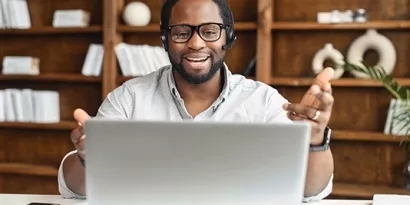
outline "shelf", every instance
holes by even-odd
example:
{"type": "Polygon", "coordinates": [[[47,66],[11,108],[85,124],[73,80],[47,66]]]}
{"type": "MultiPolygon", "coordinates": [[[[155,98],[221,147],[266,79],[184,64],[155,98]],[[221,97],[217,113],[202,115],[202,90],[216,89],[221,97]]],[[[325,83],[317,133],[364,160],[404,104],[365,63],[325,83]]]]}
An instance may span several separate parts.
{"type": "Polygon", "coordinates": [[[384,134],[380,132],[374,132],[356,131],[336,130],[332,130],[332,140],[347,141],[361,141],[382,142],[396,142],[398,143],[404,141],[410,141],[410,137],[403,136],[387,135],[384,134]]]}
{"type": "Polygon", "coordinates": [[[77,33],[75,34],[84,33],[97,33],[102,31],[102,27],[100,26],[96,26],[92,25],[94,26],[84,27],[76,27],[58,28],[50,26],[41,27],[37,27],[26,29],[0,29],[0,35],[5,34],[62,34],[77,33]]]}
{"type": "Polygon", "coordinates": [[[57,168],[51,166],[41,165],[36,165],[21,163],[9,163],[1,162],[0,165],[0,174],[16,174],[23,175],[42,176],[57,177],[58,173],[58,172],[57,168]]]}
{"type": "MultiPolygon", "coordinates": [[[[135,77],[131,76],[126,76],[128,77],[124,76],[118,76],[116,80],[117,84],[121,84],[127,81],[127,80],[131,80],[130,79],[138,77],[139,76],[133,76],[135,77]]],[[[245,76],[246,78],[254,80],[255,78],[251,76],[245,76]]]]}
{"type": "MultiPolygon", "coordinates": [[[[375,80],[368,79],[346,78],[339,78],[341,79],[336,79],[331,81],[332,86],[335,87],[383,87],[382,83],[379,82],[375,80]]],[[[284,86],[310,86],[312,82],[313,78],[309,78],[307,77],[303,78],[293,77],[272,77],[269,84],[271,85],[284,86]]],[[[410,78],[395,78],[395,79],[400,85],[405,86],[410,86],[410,78]]]]}
{"type": "Polygon", "coordinates": [[[54,130],[70,130],[74,129],[77,125],[77,123],[73,121],[60,121],[62,122],[54,123],[35,123],[15,122],[0,122],[0,128],[9,128],[28,129],[35,129],[54,130]]]}
{"type": "Polygon", "coordinates": [[[363,23],[349,23],[329,24],[325,24],[314,22],[275,22],[271,24],[271,29],[274,30],[355,30],[376,29],[380,30],[385,29],[410,29],[410,21],[400,20],[390,20],[392,21],[386,20],[388,21],[374,21],[363,23]]]}
{"type": "Polygon", "coordinates": [[[33,75],[0,75],[0,81],[49,81],[68,82],[101,82],[101,77],[93,77],[85,76],[80,74],[62,73],[45,73],[47,74],[33,75]]]}
{"type": "MultiPolygon", "coordinates": [[[[118,26],[117,31],[120,32],[128,33],[131,32],[159,32],[160,26],[159,24],[150,24],[146,26],[139,26],[141,27],[136,26],[132,26],[122,25],[118,26]]],[[[257,26],[258,25],[254,22],[238,22],[240,23],[235,23],[235,31],[244,30],[256,30],[257,26]]]]}
{"type": "Polygon", "coordinates": [[[398,187],[392,187],[384,185],[362,185],[358,184],[342,183],[335,182],[333,186],[333,190],[331,194],[331,195],[341,197],[351,197],[368,198],[372,198],[376,194],[393,194],[410,195],[410,190],[402,189],[398,187]]]}

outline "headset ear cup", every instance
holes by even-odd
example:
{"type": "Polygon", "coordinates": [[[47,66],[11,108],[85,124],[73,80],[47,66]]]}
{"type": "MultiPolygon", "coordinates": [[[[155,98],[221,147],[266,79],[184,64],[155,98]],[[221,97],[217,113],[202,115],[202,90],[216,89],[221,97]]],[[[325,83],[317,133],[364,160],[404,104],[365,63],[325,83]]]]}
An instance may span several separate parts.
{"type": "Polygon", "coordinates": [[[166,34],[162,29],[161,32],[161,40],[163,47],[166,52],[168,52],[168,45],[167,41],[166,34]]]}
{"type": "Polygon", "coordinates": [[[230,28],[227,34],[226,43],[227,44],[223,46],[224,51],[225,50],[229,50],[233,45],[237,38],[236,37],[234,33],[233,27],[231,30],[230,28]]]}

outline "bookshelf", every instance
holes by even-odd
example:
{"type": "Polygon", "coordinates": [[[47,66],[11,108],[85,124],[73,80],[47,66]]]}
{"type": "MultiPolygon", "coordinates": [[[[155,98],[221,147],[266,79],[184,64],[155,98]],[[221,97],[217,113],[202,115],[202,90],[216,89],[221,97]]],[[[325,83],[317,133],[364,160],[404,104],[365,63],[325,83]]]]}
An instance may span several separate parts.
{"type": "MultiPolygon", "coordinates": [[[[315,53],[323,47],[325,43],[330,43],[346,57],[348,49],[352,42],[368,29],[374,29],[391,40],[395,47],[397,54],[397,61],[392,76],[396,78],[401,85],[409,87],[410,77],[407,59],[410,23],[407,5],[410,1],[404,0],[396,0],[389,2],[380,1],[376,4],[369,0],[327,1],[323,0],[307,1],[289,0],[291,1],[275,0],[271,1],[258,1],[261,10],[258,27],[258,38],[269,39],[258,44],[257,79],[269,84],[277,89],[287,98],[291,101],[298,102],[310,84],[314,75],[312,68],[312,61],[315,53]],[[320,24],[316,22],[317,13],[335,10],[343,11],[349,9],[353,10],[363,8],[368,12],[368,21],[363,23],[320,24]]],[[[403,140],[410,140],[408,138],[383,134],[388,109],[391,97],[382,85],[376,81],[356,78],[346,71],[341,78],[332,80],[333,93],[335,100],[330,126],[333,130],[333,138],[331,147],[335,163],[335,169],[334,188],[330,198],[352,198],[371,199],[374,194],[410,194],[410,190],[402,189],[404,181],[403,170],[406,159],[406,155],[403,148],[398,145],[403,140]]],[[[370,66],[378,61],[378,55],[374,50],[370,50],[365,53],[363,61],[370,66]]],[[[332,63],[325,61],[326,65],[332,66],[332,63]]]]}
{"type": "MultiPolygon", "coordinates": [[[[75,126],[72,116],[73,109],[81,107],[94,116],[102,101],[108,93],[131,77],[123,77],[114,49],[118,43],[143,44],[161,46],[159,35],[159,22],[162,0],[140,0],[148,5],[152,12],[150,25],[140,27],[127,26],[122,19],[122,9],[133,0],[46,0],[42,1],[28,1],[32,25],[31,29],[0,29],[0,58],[9,55],[31,55],[39,57],[41,74],[37,76],[0,75],[0,89],[12,88],[50,89],[59,91],[61,122],[44,124],[12,122],[0,122],[0,193],[19,193],[58,194],[56,171],[63,156],[73,148],[69,139],[70,132],[75,126]],[[83,9],[91,13],[90,26],[82,28],[52,28],[52,14],[57,9],[83,9]],[[90,77],[81,75],[81,69],[90,43],[101,43],[104,47],[103,67],[101,76],[90,77]]],[[[277,88],[290,101],[298,102],[310,84],[313,76],[311,64],[314,53],[329,41],[344,54],[352,41],[367,29],[372,28],[387,36],[394,44],[397,50],[398,60],[393,74],[402,85],[410,86],[410,72],[407,67],[409,44],[408,32],[410,21],[404,14],[408,13],[408,0],[381,1],[374,5],[372,0],[327,1],[323,0],[306,1],[290,0],[228,0],[234,14],[236,33],[238,39],[227,57],[227,63],[233,73],[242,73],[256,52],[257,65],[255,76],[247,76],[277,88]],[[344,24],[316,24],[316,12],[351,9],[364,8],[370,12],[369,22],[344,24]]],[[[383,130],[390,97],[381,84],[374,81],[354,78],[346,72],[341,78],[332,81],[334,95],[336,100],[330,125],[333,129],[332,149],[335,161],[335,186],[331,197],[358,198],[371,198],[374,193],[410,193],[400,187],[403,180],[401,170],[404,166],[405,156],[403,150],[398,144],[402,138],[383,134],[383,130]]],[[[370,51],[365,57],[365,61],[374,62],[378,57],[370,51]]]]}

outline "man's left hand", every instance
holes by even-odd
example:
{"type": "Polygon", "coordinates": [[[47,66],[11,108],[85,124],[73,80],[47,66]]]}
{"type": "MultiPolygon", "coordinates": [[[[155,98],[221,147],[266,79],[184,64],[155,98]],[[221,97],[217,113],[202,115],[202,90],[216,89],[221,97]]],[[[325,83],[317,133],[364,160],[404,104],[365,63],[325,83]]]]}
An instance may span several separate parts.
{"type": "Polygon", "coordinates": [[[315,83],[309,89],[304,96],[301,103],[297,104],[284,104],[283,108],[288,112],[288,116],[291,120],[298,121],[307,121],[311,123],[312,132],[311,145],[320,145],[323,141],[324,135],[324,131],[330,119],[334,100],[330,83],[325,81],[321,86],[315,83]]]}

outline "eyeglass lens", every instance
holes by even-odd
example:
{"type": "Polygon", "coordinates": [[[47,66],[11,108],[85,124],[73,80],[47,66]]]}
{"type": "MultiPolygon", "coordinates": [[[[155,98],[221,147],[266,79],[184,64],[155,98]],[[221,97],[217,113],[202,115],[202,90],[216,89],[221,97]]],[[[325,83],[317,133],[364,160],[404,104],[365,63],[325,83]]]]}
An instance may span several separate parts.
{"type": "MultiPolygon", "coordinates": [[[[205,41],[215,41],[219,39],[221,32],[221,27],[217,24],[204,24],[199,27],[199,31],[198,33],[201,38],[205,41]]],[[[170,32],[172,40],[176,42],[184,42],[188,41],[191,37],[194,31],[193,32],[194,27],[192,27],[185,25],[176,25],[178,26],[173,26],[170,32]]]]}

